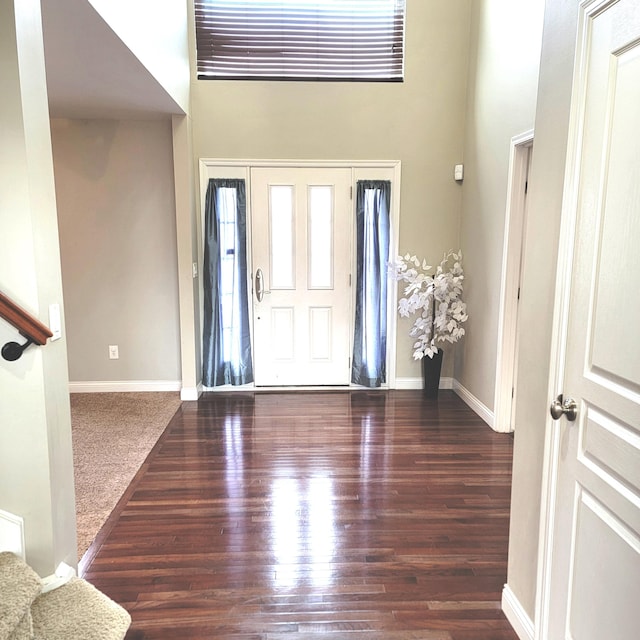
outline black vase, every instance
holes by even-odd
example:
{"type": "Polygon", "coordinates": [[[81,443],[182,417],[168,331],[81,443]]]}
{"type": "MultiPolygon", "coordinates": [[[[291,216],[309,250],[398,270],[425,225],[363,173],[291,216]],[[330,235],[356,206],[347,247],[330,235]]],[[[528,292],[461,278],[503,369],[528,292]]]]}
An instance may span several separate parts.
{"type": "Polygon", "coordinates": [[[423,394],[425,398],[436,399],[438,395],[439,386],[443,355],[443,349],[438,349],[437,353],[431,358],[427,356],[422,358],[423,370],[423,379],[424,383],[423,394]]]}

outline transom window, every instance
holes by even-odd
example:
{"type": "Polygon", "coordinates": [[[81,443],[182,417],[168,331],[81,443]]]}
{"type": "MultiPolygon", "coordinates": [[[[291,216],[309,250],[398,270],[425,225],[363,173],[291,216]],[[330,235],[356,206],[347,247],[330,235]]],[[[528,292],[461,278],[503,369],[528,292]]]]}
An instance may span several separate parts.
{"type": "Polygon", "coordinates": [[[194,0],[195,13],[198,79],[340,80],[403,81],[405,0],[194,0]]]}

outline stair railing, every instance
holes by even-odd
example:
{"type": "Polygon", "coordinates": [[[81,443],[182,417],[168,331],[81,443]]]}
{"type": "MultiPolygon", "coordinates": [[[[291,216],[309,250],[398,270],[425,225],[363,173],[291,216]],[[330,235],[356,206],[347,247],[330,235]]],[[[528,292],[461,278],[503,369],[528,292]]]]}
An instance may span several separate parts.
{"type": "Polygon", "coordinates": [[[2,347],[1,354],[5,360],[12,361],[19,359],[26,348],[33,344],[41,346],[46,344],[48,338],[54,336],[49,328],[28,312],[22,308],[1,292],[0,293],[0,316],[19,331],[18,332],[28,341],[22,345],[16,342],[8,342],[2,347]]]}

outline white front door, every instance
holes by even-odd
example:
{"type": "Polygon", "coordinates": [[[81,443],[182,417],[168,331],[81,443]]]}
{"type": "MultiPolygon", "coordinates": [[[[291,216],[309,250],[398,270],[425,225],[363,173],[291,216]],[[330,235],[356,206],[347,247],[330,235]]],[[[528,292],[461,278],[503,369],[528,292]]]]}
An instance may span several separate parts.
{"type": "Polygon", "coordinates": [[[567,285],[566,348],[563,367],[559,368],[560,392],[576,401],[577,417],[572,423],[565,414],[554,426],[557,431],[555,462],[557,471],[556,502],[551,521],[552,534],[550,588],[547,593],[548,627],[543,637],[582,640],[633,640],[640,637],[640,3],[636,0],[583,3],[573,99],[575,169],[572,174],[563,225],[573,253],[567,285]]]}
{"type": "Polygon", "coordinates": [[[351,305],[350,277],[352,233],[351,170],[346,168],[278,168],[251,168],[252,250],[254,353],[254,376],[256,386],[348,385],[350,381],[351,305]]]}

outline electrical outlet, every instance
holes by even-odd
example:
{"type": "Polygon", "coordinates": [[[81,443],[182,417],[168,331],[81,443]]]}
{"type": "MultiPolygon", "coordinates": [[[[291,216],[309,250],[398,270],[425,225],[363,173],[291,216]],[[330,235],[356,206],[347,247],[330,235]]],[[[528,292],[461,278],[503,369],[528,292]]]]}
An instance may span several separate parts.
{"type": "Polygon", "coordinates": [[[119,359],[119,352],[118,345],[109,345],[109,358],[112,359],[119,359]]]}

